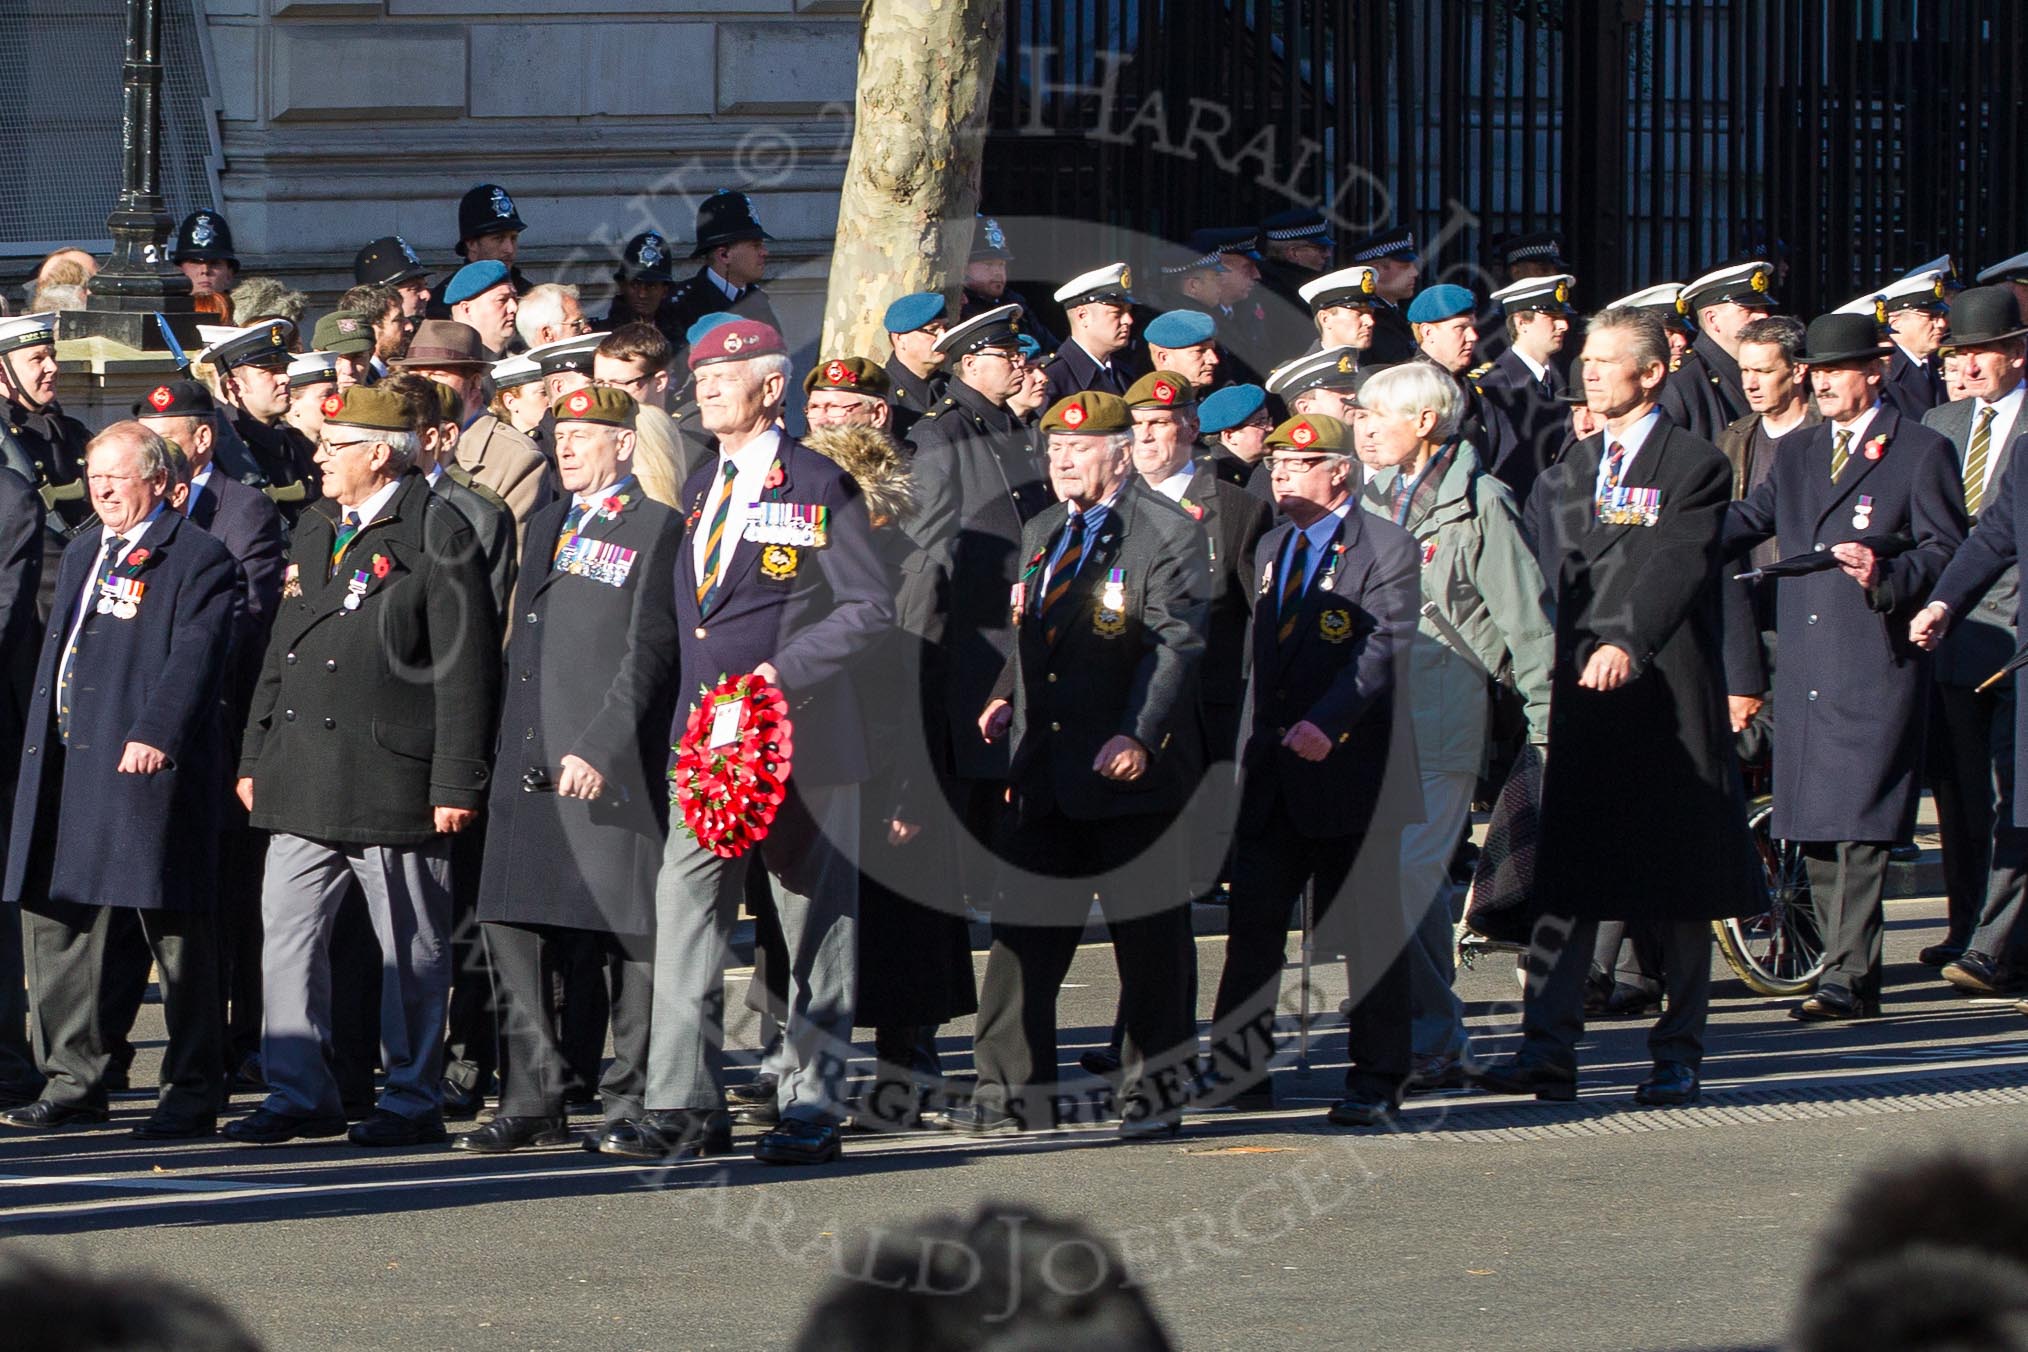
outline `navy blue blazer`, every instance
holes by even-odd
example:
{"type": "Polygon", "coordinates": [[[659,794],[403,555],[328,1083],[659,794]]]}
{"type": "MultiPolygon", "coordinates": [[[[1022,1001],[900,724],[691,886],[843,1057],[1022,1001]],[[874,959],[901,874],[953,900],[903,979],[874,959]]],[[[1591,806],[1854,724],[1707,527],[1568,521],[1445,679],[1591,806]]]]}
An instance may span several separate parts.
{"type": "Polygon", "coordinates": [[[223,695],[234,714],[231,736],[237,739],[259,678],[268,635],[274,621],[281,593],[286,547],[280,511],[265,494],[215,469],[188,509],[188,520],[224,544],[239,565],[242,601],[235,630],[232,660],[223,695]]]}
{"type": "MultiPolygon", "coordinates": [[[[1961,622],[1996,581],[2016,567],[2028,548],[2028,491],[2020,484],[2025,455],[2011,455],[1984,503],[1976,524],[1947,565],[1928,599],[1948,605],[1953,626],[1961,622]]],[[[2014,767],[2017,784],[2028,783],[2028,700],[2016,699],[2014,767]]],[[[2014,794],[2013,825],[2028,828],[2028,795],[2014,794]]],[[[2018,674],[2006,679],[2018,681],[2018,674]]]]}
{"type": "Polygon", "coordinates": [[[216,840],[227,771],[220,691],[241,603],[238,569],[226,547],[167,508],[151,523],[115,575],[130,576],[145,588],[131,619],[96,612],[96,599],[82,596],[98,557],[103,529],[90,527],[63,555],[35,681],[10,833],[3,899],[35,908],[45,900],[151,909],[209,907],[215,891],[216,840]],[[76,641],[70,675],[71,734],[67,748],[57,740],[57,669],[81,603],[90,607],[76,641]],[[120,774],[116,768],[129,741],[163,751],[170,764],[154,775],[120,774]],[[55,822],[42,819],[37,809],[48,807],[44,777],[62,774],[55,822]],[[34,846],[49,869],[46,892],[29,857],[34,846]]]}
{"type": "MultiPolygon", "coordinates": [[[[794,737],[791,784],[818,786],[861,782],[868,774],[867,751],[850,669],[894,623],[893,591],[875,544],[866,505],[856,482],[835,463],[784,434],[777,453],[783,482],[761,494],[761,501],[828,507],[828,542],[820,548],[766,545],[744,538],[733,543],[709,611],[700,611],[694,548],[687,538],[677,552],[675,595],[681,647],[677,666],[686,689],[673,721],[671,743],[679,741],[700,689],[772,662],[790,703],[794,737]]],[[[719,471],[716,459],[693,473],[681,493],[690,529],[697,530],[719,471]]]]}
{"type": "Polygon", "coordinates": [[[1931,670],[1930,659],[1907,641],[1907,624],[1964,537],[1967,526],[1954,449],[1945,438],[1882,403],[1835,485],[1830,478],[1834,428],[1828,421],[1785,437],[1768,479],[1728,508],[1723,547],[1733,557],[1772,537],[1785,557],[1873,535],[1906,534],[1916,547],[1882,563],[1880,581],[1865,592],[1838,568],[1780,580],[1775,588],[1779,658],[1775,671],[1774,832],[1784,839],[1814,841],[1893,841],[1912,829],[1918,796],[1931,670]]]}
{"type": "Polygon", "coordinates": [[[1420,782],[1407,703],[1395,694],[1405,679],[1421,601],[1418,546],[1407,530],[1360,509],[1353,501],[1335,538],[1332,556],[1319,562],[1285,642],[1279,636],[1285,620],[1278,611],[1284,548],[1295,526],[1285,521],[1262,537],[1253,561],[1257,594],[1252,634],[1252,696],[1241,752],[1242,797],[1239,824],[1242,833],[1259,830],[1279,799],[1292,824],[1305,836],[1322,840],[1365,833],[1392,768],[1396,784],[1415,785],[1416,807],[1420,808],[1420,782]],[[1323,761],[1307,762],[1281,745],[1289,729],[1304,720],[1320,728],[1335,744],[1323,761]]]}

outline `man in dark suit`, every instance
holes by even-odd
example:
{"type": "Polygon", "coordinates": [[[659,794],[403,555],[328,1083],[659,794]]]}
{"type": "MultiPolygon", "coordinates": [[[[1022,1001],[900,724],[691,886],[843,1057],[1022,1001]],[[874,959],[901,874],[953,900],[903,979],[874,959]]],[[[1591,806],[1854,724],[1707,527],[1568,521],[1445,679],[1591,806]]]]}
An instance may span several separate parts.
{"type": "MultiPolygon", "coordinates": [[[[6,839],[38,654],[40,622],[37,601],[42,564],[45,511],[41,498],[26,478],[13,470],[0,465],[0,840],[6,839]]],[[[33,1102],[39,1091],[40,1077],[25,1034],[27,1014],[18,909],[0,905],[0,1110],[33,1102]]]]}
{"type": "Polygon", "coordinates": [[[218,814],[226,769],[220,698],[240,599],[237,567],[227,549],[169,507],[170,451],[162,439],[133,421],[114,424],[88,444],[86,471],[101,529],[81,535],[66,554],[36,676],[11,824],[3,900],[21,904],[36,1044],[46,1083],[37,1102],[0,1114],[5,1126],[40,1129],[107,1120],[109,1050],[102,1034],[100,978],[109,923],[116,908],[133,909],[161,977],[168,1036],[159,1105],[134,1134],[167,1140],[211,1135],[225,1094],[220,992],[212,915],[218,814]]]}
{"type": "Polygon", "coordinates": [[[722,188],[698,205],[692,260],[703,263],[695,275],[679,286],[669,302],[667,323],[657,322],[667,333],[688,336],[690,328],[706,314],[725,310],[781,331],[762,283],[768,260],[767,242],[773,238],[761,226],[748,195],[722,188]]]}
{"type": "Polygon", "coordinates": [[[1523,279],[1493,293],[1492,300],[1501,308],[1504,341],[1496,357],[1472,369],[1467,379],[1476,385],[1486,404],[1501,414],[1515,432],[1515,444],[1504,462],[1492,464],[1492,472],[1512,489],[1516,502],[1525,502],[1537,475],[1554,459],[1569,432],[1569,407],[1560,400],[1569,387],[1558,364],[1577,312],[1568,302],[1573,277],[1560,274],[1523,279]]]}
{"type": "Polygon", "coordinates": [[[494,777],[478,910],[498,984],[505,1055],[499,1115],[454,1143],[459,1150],[493,1153],[568,1140],[564,1117],[569,1058],[562,1046],[550,986],[553,973],[572,967],[575,949],[591,947],[608,986],[615,1056],[601,1086],[606,1122],[594,1144],[616,1150],[638,1142],[647,1059],[653,955],[653,895],[669,814],[662,776],[675,697],[676,621],[672,590],[682,527],[676,512],[647,498],[632,473],[634,400],[621,390],[597,387],[572,392],[554,406],[559,469],[568,497],[541,510],[532,522],[514,607],[521,618],[508,645],[501,764],[494,777]]]}
{"type": "MultiPolygon", "coordinates": [[[[2019,596],[2018,572],[2010,567],[1993,580],[1970,610],[1955,617],[1935,653],[1935,687],[1928,759],[1945,865],[1948,927],[1943,943],[1922,949],[1921,960],[1942,967],[1946,980],[1975,994],[1993,994],[2020,984],[2028,954],[2015,951],[2008,934],[2028,895],[2028,839],[2013,827],[2013,735],[2016,693],[2012,680],[1983,691],[1978,689],[2012,657],[2019,596]]],[[[1923,414],[1923,425],[1948,438],[1954,449],[1966,509],[1975,522],[2018,453],[2018,436],[2027,429],[2024,366],[2028,366],[2028,331],[2010,286],[1984,286],[1961,292],[1955,308],[1950,346],[1970,394],[1923,414]]]]}
{"type": "Polygon", "coordinates": [[[1076,276],[1055,291],[1054,298],[1064,309],[1070,333],[1047,366],[1047,406],[1084,390],[1098,390],[1120,397],[1149,367],[1132,343],[1134,299],[1129,269],[1124,263],[1113,263],[1076,276]]]}
{"type": "Polygon", "coordinates": [[[1830,550],[1838,566],[1783,581],[1777,592],[1778,667],[1775,680],[1774,835],[1802,843],[1826,960],[1815,992],[1793,1011],[1805,1021],[1842,1020],[1877,1012],[1887,852],[1913,831],[1929,698],[1929,664],[1902,642],[1905,626],[1963,538],[1967,524],[1951,446],[1944,438],[1897,413],[1880,398],[1888,345],[1878,342],[1872,315],[1830,314],[1811,322],[1802,355],[1823,422],[1777,458],[1770,476],[1730,509],[1724,542],[1731,555],[1773,537],[1783,555],[1830,550]],[[1906,535],[1912,547],[1891,558],[1876,555],[1865,537],[1906,535]]]}
{"type": "Polygon", "coordinates": [[[245,451],[251,455],[263,487],[291,523],[318,494],[318,475],[313,461],[315,448],[311,440],[285,420],[291,402],[287,374],[295,328],[288,320],[274,319],[241,329],[204,329],[209,344],[196,358],[213,369],[212,392],[245,451]]]}
{"type": "MultiPolygon", "coordinates": [[[[705,424],[720,439],[719,459],[685,483],[682,498],[692,539],[676,552],[674,587],[681,647],[677,662],[689,692],[718,674],[753,675],[785,692],[794,722],[795,745],[786,803],[757,854],[768,873],[790,960],[785,1033],[776,1101],[780,1121],[756,1145],[756,1158],[772,1164],[816,1164],[838,1158],[853,1017],[859,788],[869,765],[849,667],[892,623],[893,598],[856,485],[837,465],[783,434],[778,424],[790,367],[779,332],[749,319],[715,328],[692,343],[688,358],[705,424]]],[[[656,887],[656,970],[645,1116],[638,1129],[643,1152],[682,1157],[729,1150],[730,1124],[724,1109],[723,978],[736,912],[756,855],[721,856],[685,828],[673,828],[656,887]]],[[[700,696],[692,692],[680,703],[673,734],[679,738],[700,696]]]]}
{"type": "Polygon", "coordinates": [[[1014,648],[1014,631],[1005,601],[1022,565],[1017,554],[1025,524],[1048,506],[1053,497],[1030,447],[1027,430],[1008,405],[1025,378],[1018,358],[1020,308],[1010,303],[950,327],[940,343],[956,366],[942,405],[913,428],[912,477],[926,510],[906,524],[922,547],[938,550],[950,574],[950,606],[943,638],[945,729],[930,743],[950,747],[954,823],[978,843],[959,852],[959,885],[982,908],[989,905],[996,871],[980,847],[994,847],[1006,815],[1007,748],[976,737],[976,719],[1014,648]]]}
{"type": "Polygon", "coordinates": [[[405,1146],[447,1139],[440,1108],[441,1040],[450,980],[450,836],[469,826],[484,800],[500,676],[498,626],[471,527],[413,468],[417,445],[406,400],[380,387],[352,386],[327,413],[319,459],[326,499],[297,522],[282,600],[242,745],[238,790],[255,826],[271,831],[263,900],[265,1022],[261,1063],[271,1093],[259,1111],[226,1127],[227,1136],[250,1145],[345,1133],[339,1087],[326,1063],[331,991],[328,948],[333,917],[354,883],[361,889],[384,955],[381,1039],[387,1081],[374,1112],[349,1132],[361,1146],[405,1146]]]}
{"type": "Polygon", "coordinates": [[[1208,447],[1202,461],[1224,482],[1246,489],[1249,493],[1272,506],[1274,500],[1264,438],[1273,430],[1274,422],[1267,407],[1266,391],[1259,385],[1244,384],[1224,387],[1203,400],[1198,409],[1200,432],[1208,447]]]}
{"type": "Polygon", "coordinates": [[[1420,784],[1404,683],[1419,605],[1417,546],[1405,530],[1358,508],[1352,496],[1360,477],[1345,424],[1326,416],[1301,414],[1283,423],[1268,438],[1279,503],[1288,520],[1261,540],[1252,568],[1257,594],[1251,645],[1255,679],[1241,758],[1241,809],[1233,869],[1227,954],[1214,1006],[1211,1069],[1236,1104],[1272,1106],[1267,1074],[1292,902],[1313,885],[1319,922],[1346,953],[1357,999],[1351,1012],[1345,1097],[1327,1114],[1334,1125],[1377,1126],[1397,1108],[1411,1068],[1411,991],[1405,952],[1411,926],[1398,905],[1398,888],[1368,886],[1375,871],[1393,878],[1398,839],[1382,829],[1367,837],[1391,785],[1420,803],[1420,784]]]}
{"type": "Polygon", "coordinates": [[[1722,429],[1747,413],[1737,365],[1738,333],[1749,322],[1773,314],[1772,266],[1761,259],[1722,266],[1685,286],[1677,303],[1683,313],[1696,315],[1698,334],[1678,366],[1671,372],[1658,400],[1663,415],[1674,425],[1707,442],[1714,441],[1722,429]]]}
{"type": "Polygon", "coordinates": [[[1555,1099],[1575,1097],[1586,979],[1601,919],[1647,923],[1659,938],[1668,1008],[1649,1036],[1653,1070],[1635,1092],[1642,1104],[1681,1104],[1696,1098],[1709,996],[1711,919],[1757,913],[1764,906],[1723,697],[1720,630],[1720,540],[1730,489],[1729,467],[1716,448],[1662,421],[1654,402],[1667,377],[1669,346],[1660,322],[1630,307],[1592,316],[1583,353],[1585,396],[1606,424],[1540,479],[1530,508],[1554,603],[1557,643],[1536,882],[1538,904],[1520,1053],[1478,1073],[1485,1088],[1555,1099]]]}
{"type": "Polygon", "coordinates": [[[1932,267],[1916,271],[1885,286],[1878,294],[1878,303],[1893,341],[1882,394],[1908,418],[1919,418],[1947,400],[1940,371],[1941,349],[1950,333],[1949,269],[1932,267]]]}
{"type": "Polygon", "coordinates": [[[1145,487],[1131,471],[1131,415],[1120,398],[1088,390],[1056,404],[1044,416],[1051,480],[1060,502],[1028,523],[1022,538],[1023,573],[1010,598],[1017,648],[978,719],[977,732],[992,741],[1012,737],[1010,776],[1018,828],[1009,834],[1010,865],[993,913],[993,942],[982,984],[975,1047],[979,1083],[971,1105],[943,1115],[943,1124],[975,1135],[1051,1128],[1068,1107],[1057,1094],[1056,996],[1071,962],[1095,891],[1110,922],[1126,1029],[1120,1099],[1125,1137],[1175,1133],[1187,1095],[1183,1079],[1196,1048],[1185,966],[1195,960],[1189,931],[1188,839],[1205,824],[1182,816],[1203,767],[1196,707],[1209,593],[1200,529],[1186,513],[1145,487]]]}
{"type": "MultiPolygon", "coordinates": [[[[240,739],[259,676],[282,585],[285,546],[281,512],[264,493],[231,477],[215,465],[216,405],[205,385],[180,379],[153,388],[134,405],[134,414],[145,426],[176,445],[186,455],[191,471],[187,495],[179,506],[191,523],[222,541],[239,565],[242,599],[223,696],[228,765],[237,764],[240,739]]],[[[228,1003],[228,1069],[237,1070],[258,1052],[262,1016],[260,898],[267,837],[247,825],[247,813],[225,783],[219,846],[219,904],[217,913],[223,982],[228,1003]]],[[[127,1003],[114,1027],[123,1033],[131,1027],[146,980],[146,950],[137,945],[138,979],[129,983],[127,1003]]]]}

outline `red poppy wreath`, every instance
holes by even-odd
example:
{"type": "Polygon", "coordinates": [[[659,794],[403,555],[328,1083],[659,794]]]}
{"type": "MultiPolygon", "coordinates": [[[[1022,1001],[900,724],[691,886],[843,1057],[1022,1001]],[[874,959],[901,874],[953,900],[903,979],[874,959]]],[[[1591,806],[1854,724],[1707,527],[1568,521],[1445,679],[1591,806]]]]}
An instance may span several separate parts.
{"type": "Polygon", "coordinates": [[[724,858],[738,858],[765,838],[785,797],[793,747],[787,701],[782,691],[750,674],[705,689],[690,715],[670,769],[671,795],[685,825],[703,847],[724,858]]]}

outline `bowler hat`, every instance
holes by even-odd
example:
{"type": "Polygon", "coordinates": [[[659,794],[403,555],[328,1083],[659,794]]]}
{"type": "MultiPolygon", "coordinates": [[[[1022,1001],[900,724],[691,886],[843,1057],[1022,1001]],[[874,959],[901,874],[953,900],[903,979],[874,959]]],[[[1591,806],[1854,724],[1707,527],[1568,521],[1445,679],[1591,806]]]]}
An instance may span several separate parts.
{"type": "Polygon", "coordinates": [[[2002,284],[1974,287],[1961,292],[1953,303],[1949,336],[1945,349],[2001,342],[2028,334],[2028,327],[2024,327],[2018,300],[2011,286],[2002,284]]]}
{"type": "Polygon", "coordinates": [[[1881,341],[1877,324],[1872,314],[1850,314],[1830,313],[1812,320],[1806,329],[1805,350],[1796,360],[1806,365],[1821,366],[1862,363],[1887,356],[1892,350],[1892,345],[1881,341]]]}

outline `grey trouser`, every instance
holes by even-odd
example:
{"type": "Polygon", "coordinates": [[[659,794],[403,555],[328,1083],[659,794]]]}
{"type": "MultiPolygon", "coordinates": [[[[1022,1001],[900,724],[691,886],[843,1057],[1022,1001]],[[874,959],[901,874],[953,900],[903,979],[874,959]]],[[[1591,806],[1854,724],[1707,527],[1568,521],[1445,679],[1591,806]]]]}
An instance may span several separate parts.
{"type": "Polygon", "coordinates": [[[382,954],[380,1040],[387,1081],[377,1106],[416,1119],[439,1111],[443,1037],[451,971],[448,937],[451,919],[449,838],[440,836],[420,846],[386,847],[329,844],[276,832],[268,849],[263,895],[263,1073],[272,1091],[264,1105],[268,1110],[300,1116],[341,1114],[340,1091],[325,1056],[331,1029],[330,937],[333,920],[353,880],[360,885],[382,954]]]}
{"type": "Polygon", "coordinates": [[[1468,816],[1477,776],[1469,772],[1424,772],[1421,776],[1423,821],[1401,828],[1400,884],[1404,915],[1414,931],[1406,952],[1411,994],[1413,1055],[1418,1059],[1463,1056],[1466,1043],[1463,1005],[1453,989],[1455,936],[1449,865],[1468,816]]]}
{"type": "Polygon", "coordinates": [[[763,848],[732,860],[703,849],[681,822],[672,823],[656,890],[656,945],[646,1096],[647,1110],[717,1110],[724,1106],[724,974],[748,868],[767,866],[789,956],[788,1003],[776,1099],[784,1117],[823,1123],[840,1122],[847,1110],[856,980],[858,785],[797,789],[792,793],[763,848]]]}

